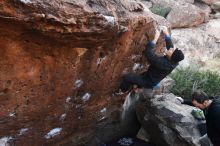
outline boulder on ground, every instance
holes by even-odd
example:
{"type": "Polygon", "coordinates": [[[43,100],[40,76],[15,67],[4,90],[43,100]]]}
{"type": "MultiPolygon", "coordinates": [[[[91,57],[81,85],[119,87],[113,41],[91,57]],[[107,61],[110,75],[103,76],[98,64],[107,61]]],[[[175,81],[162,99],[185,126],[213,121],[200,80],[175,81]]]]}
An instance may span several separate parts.
{"type": "Polygon", "coordinates": [[[187,145],[195,146],[199,146],[199,139],[201,135],[197,127],[198,126],[198,122],[191,114],[192,109],[194,108],[187,105],[183,105],[176,99],[175,95],[171,94],[160,94],[162,95],[157,95],[152,98],[145,97],[147,102],[143,102],[138,105],[136,110],[137,116],[142,126],[148,134],[146,136],[150,136],[150,140],[157,145],[161,145],[166,146],[174,145],[189,146],[187,145]]]}

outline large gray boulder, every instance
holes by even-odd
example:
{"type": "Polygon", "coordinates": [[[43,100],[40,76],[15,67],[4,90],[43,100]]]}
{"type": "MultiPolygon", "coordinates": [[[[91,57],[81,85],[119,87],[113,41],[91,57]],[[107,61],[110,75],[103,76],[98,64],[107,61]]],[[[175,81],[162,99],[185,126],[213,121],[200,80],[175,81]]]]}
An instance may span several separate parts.
{"type": "Polygon", "coordinates": [[[137,116],[141,124],[144,129],[148,134],[150,136],[150,140],[157,145],[170,146],[186,146],[190,145],[192,146],[196,146],[200,145],[198,141],[201,136],[197,128],[197,122],[191,114],[193,108],[187,105],[183,105],[177,101],[175,96],[172,94],[163,94],[161,95],[157,95],[152,98],[146,99],[146,102],[143,102],[138,105],[136,110],[137,116]]]}

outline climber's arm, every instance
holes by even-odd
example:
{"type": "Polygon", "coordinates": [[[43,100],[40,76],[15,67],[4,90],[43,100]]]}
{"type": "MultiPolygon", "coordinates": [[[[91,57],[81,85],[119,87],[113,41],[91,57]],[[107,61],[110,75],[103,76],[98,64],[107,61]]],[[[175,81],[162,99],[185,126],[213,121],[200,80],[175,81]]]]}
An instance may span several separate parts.
{"type": "Polygon", "coordinates": [[[168,51],[170,48],[174,48],[172,41],[171,36],[169,32],[167,27],[165,26],[162,27],[162,32],[164,33],[165,37],[166,47],[168,51]]]}
{"type": "Polygon", "coordinates": [[[153,49],[154,49],[157,41],[160,35],[160,32],[158,31],[157,30],[154,38],[153,41],[148,42],[148,43],[145,48],[144,53],[145,56],[148,60],[150,64],[158,68],[166,70],[171,68],[169,67],[171,67],[169,63],[168,64],[166,59],[163,58],[165,57],[161,57],[157,55],[156,55],[153,49]]]}
{"type": "Polygon", "coordinates": [[[160,36],[160,32],[161,31],[157,30],[156,29],[154,39],[151,41],[155,44],[156,44],[160,36]]]}
{"type": "Polygon", "coordinates": [[[148,42],[145,48],[144,53],[145,56],[151,64],[157,60],[158,60],[159,57],[154,53],[153,49],[154,49],[156,44],[158,40],[160,35],[160,31],[156,30],[154,38],[152,41],[148,42]]]}

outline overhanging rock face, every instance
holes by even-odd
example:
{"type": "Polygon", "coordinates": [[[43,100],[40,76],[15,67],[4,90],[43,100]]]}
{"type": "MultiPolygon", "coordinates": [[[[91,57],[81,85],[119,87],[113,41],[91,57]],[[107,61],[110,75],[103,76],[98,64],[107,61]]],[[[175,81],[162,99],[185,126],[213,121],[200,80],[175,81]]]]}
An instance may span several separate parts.
{"type": "Polygon", "coordinates": [[[0,105],[0,137],[7,137],[11,142],[17,146],[33,145],[40,145],[44,144],[49,145],[59,144],[66,145],[83,145],[92,137],[98,124],[104,120],[109,120],[108,115],[111,115],[111,110],[117,108],[122,104],[123,100],[117,100],[113,101],[110,97],[111,93],[118,85],[122,72],[131,70],[135,62],[140,62],[142,53],[147,40],[152,39],[155,27],[155,22],[150,12],[144,10],[144,7],[139,3],[128,0],[79,0],[1,0],[0,3],[0,105]]]}

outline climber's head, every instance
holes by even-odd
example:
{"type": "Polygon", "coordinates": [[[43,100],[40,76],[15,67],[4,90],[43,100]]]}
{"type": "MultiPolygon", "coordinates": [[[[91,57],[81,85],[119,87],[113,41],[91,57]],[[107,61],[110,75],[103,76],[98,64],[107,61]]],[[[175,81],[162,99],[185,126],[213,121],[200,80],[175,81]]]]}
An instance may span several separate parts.
{"type": "Polygon", "coordinates": [[[172,60],[172,61],[177,63],[178,62],[184,59],[184,55],[182,51],[177,48],[176,49],[172,48],[170,48],[170,49],[165,52],[165,53],[168,58],[168,59],[172,60]]]}

